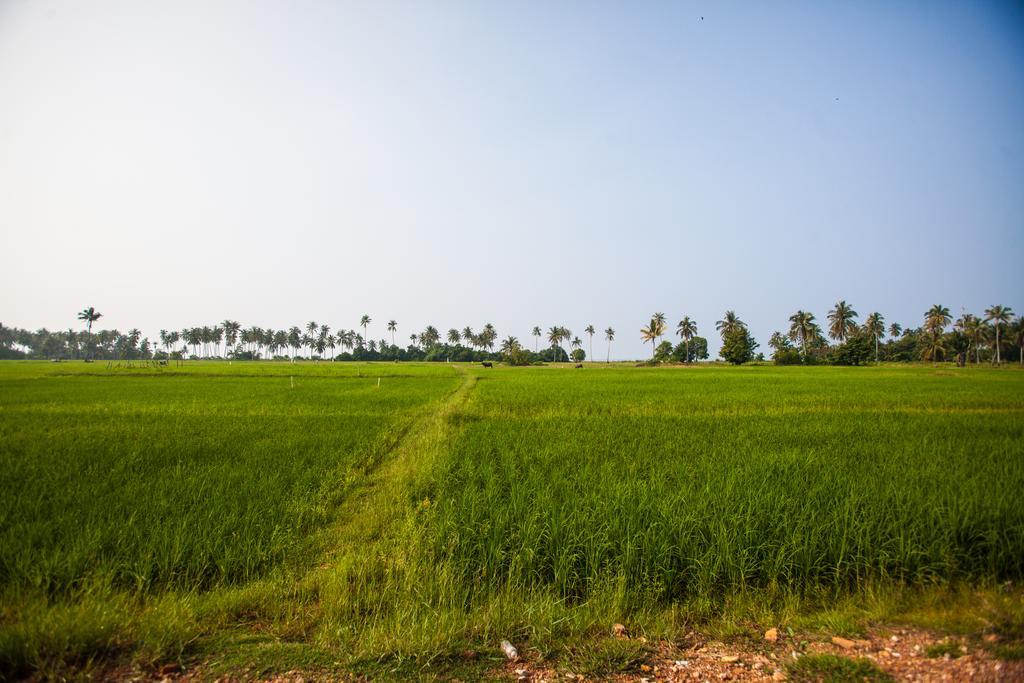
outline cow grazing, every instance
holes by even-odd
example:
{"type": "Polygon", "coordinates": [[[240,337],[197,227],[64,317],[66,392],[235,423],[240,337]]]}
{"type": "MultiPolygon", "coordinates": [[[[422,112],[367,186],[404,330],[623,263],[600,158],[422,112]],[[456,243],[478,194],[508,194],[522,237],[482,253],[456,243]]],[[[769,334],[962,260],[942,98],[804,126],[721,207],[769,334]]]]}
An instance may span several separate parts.
{"type": "Polygon", "coordinates": [[[576,369],[581,369],[584,367],[582,363],[578,363],[574,365],[576,369]]]}
{"type": "Polygon", "coordinates": [[[493,367],[493,363],[491,362],[485,361],[481,363],[484,368],[491,368],[493,367]]]}

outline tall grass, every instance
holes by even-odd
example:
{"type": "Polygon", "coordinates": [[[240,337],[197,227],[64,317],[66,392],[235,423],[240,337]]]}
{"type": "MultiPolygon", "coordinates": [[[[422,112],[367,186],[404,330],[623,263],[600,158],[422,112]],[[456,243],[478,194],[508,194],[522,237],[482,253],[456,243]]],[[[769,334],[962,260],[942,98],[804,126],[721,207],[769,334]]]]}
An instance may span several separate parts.
{"type": "Polygon", "coordinates": [[[459,417],[461,434],[434,478],[435,504],[424,528],[432,561],[446,565],[467,605],[495,592],[548,590],[569,602],[588,599],[594,587],[614,583],[662,604],[698,595],[719,595],[738,588],[775,586],[795,590],[855,587],[862,582],[893,579],[905,582],[1021,577],[1024,568],[1024,394],[1024,374],[987,372],[935,373],[924,370],[745,368],[734,370],[596,370],[578,373],[502,370],[481,381],[470,407],[459,417]]]}
{"type": "Polygon", "coordinates": [[[357,367],[342,369],[325,363],[319,366],[197,365],[165,373],[142,368],[109,372],[95,366],[2,365],[0,376],[0,543],[0,589],[69,593],[89,582],[142,593],[163,588],[197,590],[254,579],[278,563],[309,561],[309,534],[323,526],[350,484],[399,438],[410,414],[455,386],[453,371],[420,370],[416,376],[401,376],[392,368],[375,369],[372,378],[357,367]],[[375,377],[386,375],[379,389],[375,377]]]}

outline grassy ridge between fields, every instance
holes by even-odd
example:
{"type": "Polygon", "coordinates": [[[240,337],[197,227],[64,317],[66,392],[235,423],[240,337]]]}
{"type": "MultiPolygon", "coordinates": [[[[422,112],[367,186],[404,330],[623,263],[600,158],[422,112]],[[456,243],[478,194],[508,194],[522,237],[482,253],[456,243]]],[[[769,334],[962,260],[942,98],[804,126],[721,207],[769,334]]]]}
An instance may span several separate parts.
{"type": "Polygon", "coordinates": [[[5,487],[19,492],[15,503],[0,503],[1,666],[53,672],[131,653],[138,660],[199,659],[212,674],[227,670],[348,669],[382,676],[438,667],[463,649],[490,646],[506,636],[546,654],[593,660],[573,667],[596,670],[636,656],[620,641],[591,647],[615,620],[654,637],[673,637],[694,624],[742,632],[752,624],[786,624],[853,633],[867,620],[899,617],[968,631],[1004,618],[1024,623],[1019,594],[993,587],[1024,575],[1024,374],[1016,370],[893,368],[504,368],[372,365],[198,364],[179,369],[132,368],[81,376],[83,366],[0,365],[0,449],[5,487]]]}

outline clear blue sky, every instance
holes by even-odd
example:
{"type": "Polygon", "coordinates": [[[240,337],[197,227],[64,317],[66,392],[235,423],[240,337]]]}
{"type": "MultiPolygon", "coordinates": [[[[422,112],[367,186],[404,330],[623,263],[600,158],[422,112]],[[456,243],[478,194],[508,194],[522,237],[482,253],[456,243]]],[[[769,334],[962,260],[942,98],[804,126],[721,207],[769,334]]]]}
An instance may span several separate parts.
{"type": "Polygon", "coordinates": [[[91,304],[105,313],[102,325],[156,331],[232,318],[274,329],[313,320],[351,329],[368,312],[374,339],[394,317],[404,338],[429,323],[443,329],[488,323],[529,342],[530,327],[564,324],[581,336],[586,323],[618,330],[613,357],[644,356],[638,330],[654,311],[664,311],[672,324],[688,313],[717,348],[714,323],[726,309],[736,309],[762,343],[799,308],[823,315],[841,297],[864,316],[877,309],[890,321],[914,326],[932,303],[976,311],[997,302],[1024,313],[1024,6],[1020,3],[879,2],[619,3],[581,2],[96,2],[5,0],[0,9],[0,322],[27,327],[76,327],[75,312],[91,304]]]}

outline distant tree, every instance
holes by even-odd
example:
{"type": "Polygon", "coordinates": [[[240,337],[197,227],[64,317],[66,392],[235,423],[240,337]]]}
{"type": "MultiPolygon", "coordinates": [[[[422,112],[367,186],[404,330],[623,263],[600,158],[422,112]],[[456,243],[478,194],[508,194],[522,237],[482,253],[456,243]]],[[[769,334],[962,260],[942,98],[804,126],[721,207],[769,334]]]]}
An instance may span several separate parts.
{"type": "Polygon", "coordinates": [[[925,321],[924,328],[929,332],[935,334],[942,334],[946,326],[948,326],[952,320],[949,309],[943,306],[936,304],[931,307],[925,314],[925,321]]]}
{"type": "Polygon", "coordinates": [[[1018,316],[1014,321],[1009,329],[1015,344],[1018,348],[1019,352],[1019,360],[1022,367],[1024,367],[1024,317],[1018,316]]]}
{"type": "Polygon", "coordinates": [[[872,356],[872,346],[870,337],[858,330],[843,343],[834,347],[829,354],[829,361],[836,365],[860,365],[866,363],[872,356]]]}
{"type": "Polygon", "coordinates": [[[456,329],[453,328],[448,330],[447,335],[447,341],[452,345],[458,345],[460,341],[461,337],[460,332],[456,329]]]}
{"type": "Polygon", "coordinates": [[[533,326],[531,333],[533,337],[534,335],[535,341],[535,351],[537,353],[539,340],[542,335],[541,327],[537,326],[533,326]]]}
{"type": "Polygon", "coordinates": [[[968,361],[969,359],[969,351],[974,350],[975,363],[980,363],[980,347],[985,338],[986,326],[983,321],[973,314],[965,313],[954,323],[954,328],[963,335],[968,344],[968,361]]]}
{"type": "Polygon", "coordinates": [[[740,320],[734,311],[726,311],[723,319],[716,322],[716,327],[724,341],[726,336],[734,332],[739,329],[746,329],[746,324],[740,320]]]}
{"type": "Polygon", "coordinates": [[[606,361],[606,363],[610,363],[610,351],[611,343],[615,337],[615,330],[611,327],[607,327],[604,333],[606,341],[608,342],[606,361]]]}
{"type": "Polygon", "coordinates": [[[570,359],[575,363],[582,363],[586,358],[586,352],[581,348],[575,348],[570,355],[570,359]]]}
{"type": "Polygon", "coordinates": [[[807,347],[808,343],[813,343],[819,335],[819,328],[815,320],[814,314],[799,310],[789,318],[791,324],[788,335],[791,340],[800,344],[802,356],[806,359],[807,355],[807,347]]]}
{"type": "Polygon", "coordinates": [[[857,331],[857,325],[855,321],[858,314],[844,300],[840,300],[828,314],[829,327],[828,332],[830,337],[842,343],[857,331]]]}
{"type": "Polygon", "coordinates": [[[889,334],[891,338],[898,338],[901,334],[903,329],[901,325],[897,323],[892,323],[889,327],[889,334]]]}
{"type": "Polygon", "coordinates": [[[686,362],[689,362],[690,355],[689,350],[690,341],[698,333],[697,324],[687,316],[686,316],[677,324],[676,333],[683,339],[686,349],[686,362]]]}
{"type": "Polygon", "coordinates": [[[737,325],[733,327],[732,331],[725,334],[719,354],[724,360],[735,365],[739,365],[748,362],[754,358],[754,352],[758,345],[746,328],[737,325]]]}
{"type": "Polygon", "coordinates": [[[391,333],[392,345],[394,345],[395,341],[395,333],[397,329],[397,322],[393,319],[388,321],[387,326],[387,330],[391,333]]]}
{"type": "Polygon", "coordinates": [[[560,349],[560,343],[562,339],[564,328],[557,326],[552,326],[547,333],[547,337],[552,349],[560,349]]]}
{"type": "Polygon", "coordinates": [[[654,359],[659,362],[666,362],[672,359],[673,350],[673,346],[671,342],[666,340],[659,343],[655,349],[654,355],[654,359]]]}
{"type": "Polygon", "coordinates": [[[424,346],[425,348],[429,349],[437,345],[440,341],[440,335],[438,330],[432,325],[428,325],[424,331],[420,335],[420,341],[424,346]]]}
{"type": "MultiPolygon", "coordinates": [[[[94,346],[92,338],[92,334],[91,330],[93,323],[103,316],[91,306],[89,306],[77,314],[77,319],[86,323],[87,327],[87,341],[90,346],[94,346]]],[[[93,348],[93,356],[95,352],[93,348]]]]}
{"type": "Polygon", "coordinates": [[[709,356],[707,349],[707,340],[699,336],[695,336],[687,343],[682,341],[673,349],[672,358],[680,362],[691,363],[698,360],[706,360],[709,356]]]}
{"type": "Polygon", "coordinates": [[[879,357],[879,340],[885,333],[884,317],[878,312],[873,312],[866,319],[863,327],[863,331],[874,344],[874,348],[875,362],[878,363],[879,357]]]}
{"type": "Polygon", "coordinates": [[[1013,312],[1011,308],[999,305],[994,305],[985,310],[985,321],[992,323],[995,333],[995,359],[996,365],[1001,365],[1001,326],[1008,325],[1011,321],[1013,312]]]}
{"type": "Polygon", "coordinates": [[[664,332],[665,328],[665,324],[663,320],[659,320],[657,312],[651,319],[646,327],[641,328],[641,338],[645,343],[649,341],[652,345],[652,358],[654,358],[656,349],[656,341],[664,332]]]}
{"type": "Polygon", "coordinates": [[[585,329],[585,333],[589,335],[589,344],[590,358],[593,359],[593,350],[592,346],[593,336],[596,332],[595,328],[592,324],[588,324],[585,329]]]}
{"type": "Polygon", "coordinates": [[[368,330],[367,332],[368,325],[372,323],[372,321],[369,315],[364,314],[361,317],[359,325],[364,329],[363,337],[368,339],[368,330]]]}
{"type": "Polygon", "coordinates": [[[658,335],[659,340],[661,336],[663,336],[667,328],[667,319],[664,313],[657,312],[653,315],[653,319],[658,323],[659,334],[658,335]]]}

